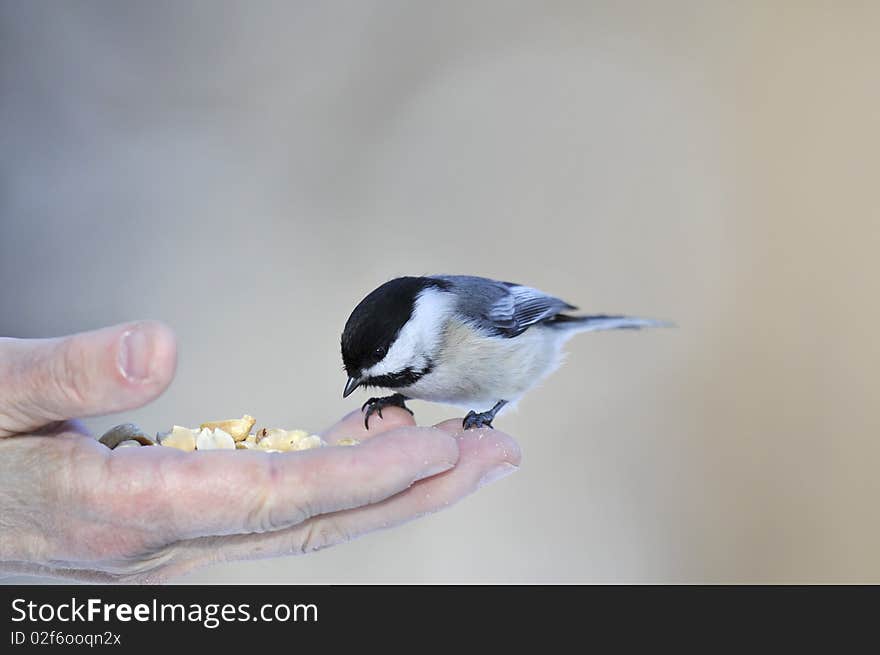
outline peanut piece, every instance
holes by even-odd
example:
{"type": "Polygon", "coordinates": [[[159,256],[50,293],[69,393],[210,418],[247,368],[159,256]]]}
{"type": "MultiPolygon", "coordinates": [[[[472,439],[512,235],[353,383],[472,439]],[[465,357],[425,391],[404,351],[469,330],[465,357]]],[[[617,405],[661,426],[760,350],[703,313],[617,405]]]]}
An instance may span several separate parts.
{"type": "Polygon", "coordinates": [[[159,443],[163,446],[172,447],[184,451],[190,452],[196,449],[196,433],[192,430],[183,426],[174,425],[170,432],[158,435],[159,443]]]}
{"type": "Polygon", "coordinates": [[[206,428],[201,430],[196,438],[196,450],[235,449],[235,442],[230,434],[219,428],[211,429],[206,428]]]}
{"type": "Polygon", "coordinates": [[[247,438],[256,421],[254,417],[246,414],[241,419],[232,419],[202,423],[199,429],[213,429],[217,428],[221,429],[230,435],[237,442],[241,441],[247,438]]]}

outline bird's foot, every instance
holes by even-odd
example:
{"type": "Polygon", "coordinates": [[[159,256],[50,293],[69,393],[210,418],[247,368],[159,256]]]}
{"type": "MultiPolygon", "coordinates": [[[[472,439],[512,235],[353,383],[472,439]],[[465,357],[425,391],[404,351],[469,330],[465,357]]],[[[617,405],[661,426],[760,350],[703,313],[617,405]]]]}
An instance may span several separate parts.
{"type": "Polygon", "coordinates": [[[491,412],[486,412],[478,413],[472,410],[464,417],[462,424],[464,430],[484,427],[493,428],[492,423],[494,416],[491,412]]]}
{"type": "Polygon", "coordinates": [[[507,402],[503,400],[497,403],[491,410],[484,412],[478,413],[472,410],[467,414],[463,420],[462,425],[465,430],[484,427],[493,428],[492,423],[496,415],[507,402]]]}
{"type": "Polygon", "coordinates": [[[377,397],[371,398],[365,402],[361,409],[364,413],[364,424],[366,429],[369,430],[369,418],[373,413],[377,413],[382,418],[382,410],[384,407],[393,406],[399,407],[407,411],[412,415],[414,413],[405,405],[405,401],[409,398],[397,393],[390,396],[384,397],[377,397]]]}

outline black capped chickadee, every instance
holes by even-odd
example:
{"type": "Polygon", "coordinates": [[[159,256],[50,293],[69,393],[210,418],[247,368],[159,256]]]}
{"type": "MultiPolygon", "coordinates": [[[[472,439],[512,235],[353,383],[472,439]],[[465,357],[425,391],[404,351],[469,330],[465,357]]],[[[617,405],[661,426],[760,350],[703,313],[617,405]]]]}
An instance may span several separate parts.
{"type": "Polygon", "coordinates": [[[531,287],[472,276],[437,275],[426,277],[400,277],[383,284],[364,298],[351,313],[341,337],[342,358],[348,377],[342,396],[347,397],[358,387],[379,387],[395,391],[392,396],[370,399],[364,404],[366,428],[371,414],[391,404],[406,409],[405,400],[419,399],[461,406],[470,410],[463,422],[463,428],[491,427],[494,418],[504,406],[513,403],[561,364],[563,343],[577,332],[667,326],[671,324],[649,319],[604,315],[574,316],[563,313],[577,308],[531,287]],[[492,408],[478,413],[472,408],[492,408]]]}

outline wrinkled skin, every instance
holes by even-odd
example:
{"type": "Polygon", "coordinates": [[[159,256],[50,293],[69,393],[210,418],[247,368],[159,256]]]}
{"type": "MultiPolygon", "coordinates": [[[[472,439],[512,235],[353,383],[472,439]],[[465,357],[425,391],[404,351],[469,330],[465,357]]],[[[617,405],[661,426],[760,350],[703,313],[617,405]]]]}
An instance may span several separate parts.
{"type": "Polygon", "coordinates": [[[461,430],[461,419],[452,419],[433,427],[416,427],[408,412],[393,407],[370,419],[370,430],[365,430],[361,411],[352,412],[322,434],[331,445],[340,438],[355,437],[363,444],[275,454],[252,451],[211,451],[187,453],[161,446],[108,450],[72,418],[124,411],[146,404],[164,391],[175,373],[176,347],[173,333],[160,323],[141,321],[58,339],[30,340],[0,339],[0,572],[51,576],[96,582],[160,582],[210,563],[304,553],[341,543],[374,530],[394,526],[449,506],[485,484],[516,470],[521,457],[513,439],[497,430],[461,430]]]}

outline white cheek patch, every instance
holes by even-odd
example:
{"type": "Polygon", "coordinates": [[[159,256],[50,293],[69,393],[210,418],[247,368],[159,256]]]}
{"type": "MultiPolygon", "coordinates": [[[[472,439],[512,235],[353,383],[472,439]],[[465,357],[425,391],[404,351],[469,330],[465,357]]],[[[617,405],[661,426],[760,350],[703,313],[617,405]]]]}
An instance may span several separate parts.
{"type": "Polygon", "coordinates": [[[450,293],[429,287],[418,295],[412,316],[399,332],[398,336],[383,359],[372,367],[362,373],[367,377],[376,377],[400,372],[408,368],[418,371],[424,368],[439,346],[442,339],[444,325],[452,310],[454,298],[450,293]]]}

